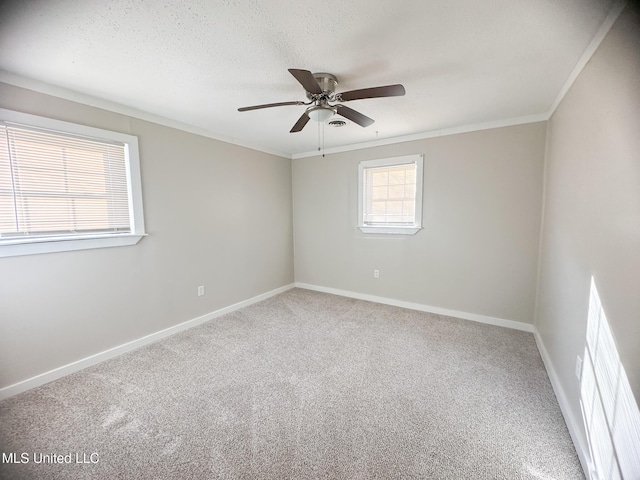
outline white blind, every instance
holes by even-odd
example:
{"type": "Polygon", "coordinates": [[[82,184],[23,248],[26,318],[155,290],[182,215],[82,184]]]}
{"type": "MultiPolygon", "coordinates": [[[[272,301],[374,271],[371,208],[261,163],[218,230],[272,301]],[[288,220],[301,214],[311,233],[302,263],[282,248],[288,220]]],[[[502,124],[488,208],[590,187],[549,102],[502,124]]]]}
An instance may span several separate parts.
{"type": "Polygon", "coordinates": [[[131,232],[126,157],[126,145],[109,141],[104,141],[6,123],[0,125],[0,241],[4,239],[62,235],[82,235],[97,233],[118,233],[131,232]]]}
{"type": "Polygon", "coordinates": [[[369,167],[364,170],[364,197],[363,220],[365,225],[412,225],[415,220],[416,176],[416,163],[412,163],[377,167],[369,167]]]}
{"type": "Polygon", "coordinates": [[[593,277],[592,276],[589,304],[586,341],[582,374],[580,378],[580,400],[583,411],[583,419],[593,460],[601,478],[609,480],[624,479],[637,479],[640,471],[640,411],[636,403],[624,366],[621,362],[614,338],[593,277]]]}

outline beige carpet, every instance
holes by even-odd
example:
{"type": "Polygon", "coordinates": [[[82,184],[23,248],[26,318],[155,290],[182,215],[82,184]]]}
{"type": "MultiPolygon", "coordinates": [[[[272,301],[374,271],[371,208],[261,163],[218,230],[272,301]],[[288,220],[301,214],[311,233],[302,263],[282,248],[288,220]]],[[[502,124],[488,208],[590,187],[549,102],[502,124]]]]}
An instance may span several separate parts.
{"type": "Polygon", "coordinates": [[[544,480],[585,478],[531,334],[487,325],[299,289],[295,289],[0,403],[0,437],[2,453],[25,454],[30,463],[0,464],[0,478],[32,479],[295,478],[329,478],[344,479],[387,478],[544,480]],[[50,463],[53,455],[68,455],[71,463],[50,463]]]}

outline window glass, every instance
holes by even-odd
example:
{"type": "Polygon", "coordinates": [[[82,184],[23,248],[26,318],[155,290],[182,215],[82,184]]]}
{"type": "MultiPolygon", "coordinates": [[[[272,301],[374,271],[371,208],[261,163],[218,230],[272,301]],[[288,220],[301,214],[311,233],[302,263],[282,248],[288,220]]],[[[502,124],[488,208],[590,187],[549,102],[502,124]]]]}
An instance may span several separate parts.
{"type": "Polygon", "coordinates": [[[361,162],[359,166],[359,193],[358,226],[363,232],[370,233],[415,234],[421,227],[422,189],[422,175],[423,163],[422,154],[403,157],[366,161],[361,162]]]}

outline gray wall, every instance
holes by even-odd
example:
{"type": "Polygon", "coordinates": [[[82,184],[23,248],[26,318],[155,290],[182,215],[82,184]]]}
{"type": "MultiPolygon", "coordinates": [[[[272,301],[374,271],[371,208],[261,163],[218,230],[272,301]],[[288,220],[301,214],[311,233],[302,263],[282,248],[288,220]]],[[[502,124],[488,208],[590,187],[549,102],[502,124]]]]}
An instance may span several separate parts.
{"type": "Polygon", "coordinates": [[[27,256],[0,259],[0,388],[110,348],[283,286],[293,282],[291,160],[232,145],[159,125],[7,85],[0,83],[0,107],[132,134],[139,137],[145,221],[148,236],[135,246],[27,256]],[[206,296],[197,298],[198,285],[206,285],[206,296]]]}
{"type": "Polygon", "coordinates": [[[566,395],[575,418],[580,422],[579,385],[574,373],[576,356],[584,351],[591,275],[593,276],[622,361],[637,401],[640,397],[640,19],[628,9],[621,16],[577,79],[548,123],[544,214],[536,326],[566,395]]]}
{"type": "Polygon", "coordinates": [[[293,160],[295,252],[295,276],[297,282],[379,296],[436,307],[524,322],[532,323],[536,285],[545,139],[545,122],[428,139],[318,157],[293,160]],[[365,235],[356,228],[357,202],[357,174],[359,161],[416,153],[424,153],[423,230],[412,236],[365,235]],[[373,279],[373,269],[380,269],[380,279],[373,279]]]}

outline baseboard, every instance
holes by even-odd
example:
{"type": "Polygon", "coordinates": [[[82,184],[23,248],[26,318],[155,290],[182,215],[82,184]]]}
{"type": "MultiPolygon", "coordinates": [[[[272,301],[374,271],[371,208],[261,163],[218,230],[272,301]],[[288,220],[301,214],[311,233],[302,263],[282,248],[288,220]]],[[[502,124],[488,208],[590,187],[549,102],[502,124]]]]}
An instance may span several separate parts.
{"type": "Polygon", "coordinates": [[[384,304],[420,311],[459,318],[472,321],[534,333],[534,329],[532,324],[477,314],[453,310],[421,304],[403,301],[389,298],[338,289],[296,282],[295,287],[327,293],[384,304]]]}
{"type": "Polygon", "coordinates": [[[90,356],[27,379],[0,389],[0,400],[2,400],[50,382],[115,357],[170,336],[179,332],[189,329],[220,316],[235,311],[294,288],[294,283],[281,287],[209,313],[148,335],[90,356]]]}
{"type": "Polygon", "coordinates": [[[562,385],[557,375],[543,341],[538,331],[534,327],[534,336],[536,343],[561,410],[580,461],[584,472],[587,479],[591,478],[590,473],[591,458],[588,446],[580,432],[580,427],[581,423],[576,418],[564,392],[562,385]]]}

